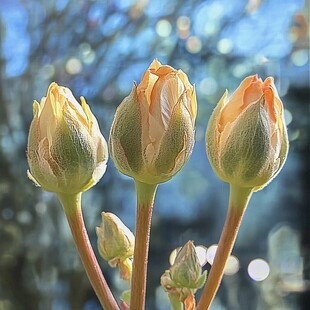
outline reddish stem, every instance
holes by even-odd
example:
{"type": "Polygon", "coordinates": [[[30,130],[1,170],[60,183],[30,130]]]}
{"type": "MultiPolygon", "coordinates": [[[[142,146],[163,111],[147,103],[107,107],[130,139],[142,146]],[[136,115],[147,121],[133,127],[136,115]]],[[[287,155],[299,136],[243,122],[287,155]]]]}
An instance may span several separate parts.
{"type": "Polygon", "coordinates": [[[135,310],[143,310],[145,306],[146,283],[147,273],[148,254],[149,248],[149,241],[153,204],[157,186],[158,185],[152,185],[141,183],[136,180],[137,206],[136,221],[135,240],[135,244],[132,276],[131,291],[130,309],[135,310]]]}
{"type": "Polygon", "coordinates": [[[209,309],[213,300],[214,299],[221,282],[227,260],[230,255],[236,239],[241,222],[252,192],[250,188],[242,188],[231,185],[230,188],[230,199],[228,211],[216,253],[208,278],[197,307],[197,310],[205,310],[209,309]]]}
{"type": "Polygon", "coordinates": [[[120,310],[111,292],[103,275],[91,245],[89,239],[83,218],[81,206],[81,193],[74,195],[70,195],[58,194],[58,197],[63,207],[78,251],[89,279],[94,290],[103,308],[107,310],[120,310]]]}

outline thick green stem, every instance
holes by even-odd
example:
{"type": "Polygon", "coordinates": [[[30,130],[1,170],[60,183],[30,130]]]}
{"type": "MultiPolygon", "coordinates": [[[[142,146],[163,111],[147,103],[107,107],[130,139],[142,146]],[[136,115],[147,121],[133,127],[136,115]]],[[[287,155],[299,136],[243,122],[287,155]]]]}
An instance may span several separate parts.
{"type": "Polygon", "coordinates": [[[232,185],[230,187],[230,195],[229,206],[223,230],[220,239],[214,260],[203,291],[201,297],[197,306],[197,310],[206,310],[210,308],[212,302],[215,297],[223,276],[224,270],[227,260],[230,255],[236,239],[243,215],[250,199],[252,192],[251,188],[242,188],[232,185]]]}
{"type": "Polygon", "coordinates": [[[135,244],[132,276],[131,289],[130,309],[135,310],[143,310],[145,305],[146,284],[149,241],[151,223],[153,203],[157,187],[157,185],[150,185],[136,181],[135,183],[136,187],[137,199],[136,225],[135,234],[135,244]]]}
{"type": "Polygon", "coordinates": [[[58,194],[58,197],[63,207],[78,251],[89,279],[94,290],[103,308],[107,310],[120,310],[106,282],[96,258],[91,245],[89,239],[83,218],[81,206],[81,193],[78,194],[70,195],[58,194]]]}
{"type": "Polygon", "coordinates": [[[183,301],[182,303],[179,299],[179,295],[175,294],[168,294],[169,300],[170,300],[171,310],[184,310],[184,308],[183,301]]]}

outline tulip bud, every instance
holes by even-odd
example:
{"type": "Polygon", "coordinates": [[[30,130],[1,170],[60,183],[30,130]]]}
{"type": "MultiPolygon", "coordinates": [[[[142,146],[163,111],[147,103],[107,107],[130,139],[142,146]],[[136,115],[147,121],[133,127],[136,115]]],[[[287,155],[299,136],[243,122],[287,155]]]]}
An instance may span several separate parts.
{"type": "Polygon", "coordinates": [[[28,138],[27,157],[30,169],[28,173],[29,178],[35,182],[38,186],[42,186],[46,190],[52,192],[68,194],[75,194],[86,190],[97,183],[104,173],[106,169],[106,164],[108,156],[107,145],[105,140],[100,131],[97,121],[83,97],[81,97],[82,105],[78,103],[68,88],[59,86],[53,82],[48,89],[47,97],[43,97],[40,104],[34,100],[34,117],[31,124],[28,138]]]}
{"type": "Polygon", "coordinates": [[[134,252],[134,246],[135,238],[132,233],[117,216],[112,213],[102,212],[102,221],[101,226],[96,228],[96,232],[98,237],[98,247],[100,255],[109,263],[112,268],[118,266],[120,270],[121,277],[126,280],[130,279],[132,267],[132,259],[134,252]]]}
{"type": "Polygon", "coordinates": [[[117,168],[123,173],[143,183],[156,184],[170,180],[183,166],[191,154],[194,143],[194,127],[197,107],[195,89],[189,82],[187,76],[181,71],[166,65],[161,65],[158,60],[154,60],[143,76],[140,85],[134,84],[130,95],[125,98],[116,111],[110,134],[110,148],[111,156],[117,168]]]}
{"type": "Polygon", "coordinates": [[[210,163],[219,178],[226,182],[242,187],[251,188],[255,191],[260,190],[270,182],[280,171],[286,159],[288,151],[288,140],[285,122],[283,112],[283,106],[276,89],[272,78],[268,77],[264,82],[255,75],[245,78],[237,90],[233,94],[229,100],[227,97],[227,90],[211,115],[206,134],[206,150],[210,163]]]}

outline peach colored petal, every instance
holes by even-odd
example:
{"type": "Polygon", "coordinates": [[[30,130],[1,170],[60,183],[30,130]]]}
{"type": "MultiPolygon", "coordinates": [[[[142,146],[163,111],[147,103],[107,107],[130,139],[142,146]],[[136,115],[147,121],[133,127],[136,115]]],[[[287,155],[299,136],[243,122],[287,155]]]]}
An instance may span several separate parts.
{"type": "Polygon", "coordinates": [[[40,134],[43,138],[47,136],[47,129],[51,127],[53,127],[53,132],[56,127],[55,117],[53,117],[54,113],[53,105],[52,100],[55,101],[50,97],[54,96],[48,93],[48,96],[47,96],[40,114],[39,117],[39,121],[38,126],[39,124],[39,130],[40,134]]]}
{"type": "Polygon", "coordinates": [[[184,84],[186,88],[192,87],[191,86],[191,85],[187,76],[182,70],[178,70],[177,73],[178,76],[184,84]]]}
{"type": "Polygon", "coordinates": [[[36,120],[39,116],[40,112],[40,108],[41,108],[39,103],[35,100],[34,99],[33,106],[33,115],[36,120]]]}
{"type": "Polygon", "coordinates": [[[72,101],[65,99],[67,98],[62,98],[62,101],[63,99],[65,103],[63,105],[61,113],[62,114],[65,112],[63,111],[68,111],[70,118],[74,119],[80,122],[87,128],[88,128],[88,124],[87,117],[82,107],[78,102],[74,103],[72,101]]]}
{"type": "Polygon", "coordinates": [[[150,75],[152,75],[152,74],[149,69],[145,71],[142,78],[140,83],[137,88],[138,91],[145,91],[148,87],[150,83],[150,79],[151,79],[150,75]]]}
{"type": "Polygon", "coordinates": [[[263,88],[266,87],[268,87],[272,85],[274,86],[274,78],[272,77],[267,77],[263,83],[263,88]]]}
{"type": "Polygon", "coordinates": [[[156,143],[156,147],[160,143],[161,139],[164,134],[165,130],[165,128],[162,123],[161,118],[158,119],[157,117],[152,115],[153,114],[149,114],[148,123],[149,121],[149,128],[148,133],[149,139],[147,140],[147,144],[149,140],[150,141],[155,145],[156,143]]]}
{"type": "Polygon", "coordinates": [[[78,114],[85,119],[86,121],[87,117],[84,112],[81,105],[76,99],[73,95],[70,89],[65,87],[58,87],[59,95],[59,100],[62,101],[62,105],[67,104],[65,103],[70,102],[72,107],[73,106],[74,106],[76,115],[78,115],[78,114]]]}
{"type": "Polygon", "coordinates": [[[264,87],[263,92],[264,90],[265,97],[265,101],[269,116],[270,116],[271,120],[275,123],[276,123],[277,117],[274,105],[274,96],[272,88],[269,85],[268,87],[264,87]]]}
{"type": "Polygon", "coordinates": [[[170,74],[160,77],[157,82],[156,82],[152,91],[151,97],[151,101],[150,112],[154,117],[158,119],[162,119],[162,122],[166,130],[169,123],[172,111],[175,105],[178,101],[181,95],[185,91],[184,85],[180,79],[174,73],[170,73],[170,74]]]}
{"type": "Polygon", "coordinates": [[[145,91],[140,91],[142,92],[138,93],[138,86],[137,89],[137,96],[139,104],[139,108],[141,117],[140,118],[142,130],[141,132],[142,136],[141,135],[142,150],[145,150],[148,144],[151,143],[150,132],[152,129],[152,132],[157,130],[155,128],[159,127],[162,127],[162,125],[160,126],[157,124],[154,125],[152,121],[150,120],[151,116],[149,112],[149,104],[147,101],[147,95],[145,91]]]}
{"type": "Polygon", "coordinates": [[[38,115],[39,117],[41,113],[46,101],[46,97],[42,97],[39,104],[40,108],[38,112],[39,112],[38,115]]]}
{"type": "Polygon", "coordinates": [[[161,64],[156,57],[150,65],[148,69],[153,70],[157,70],[161,65],[161,64]]]}
{"type": "Polygon", "coordinates": [[[234,103],[233,104],[233,105],[237,104],[234,102],[237,101],[238,103],[240,96],[242,99],[245,89],[248,87],[253,83],[254,83],[260,80],[261,79],[258,79],[257,75],[254,75],[247,77],[241,82],[239,86],[231,96],[230,95],[229,101],[234,103]]]}
{"type": "Polygon", "coordinates": [[[54,96],[52,92],[51,91],[52,85],[56,83],[52,83],[49,88],[47,94],[47,96],[42,98],[41,101],[40,106],[41,104],[41,113],[46,110],[47,111],[50,113],[53,113],[50,115],[53,115],[54,114],[52,101],[54,101],[54,96]]]}
{"type": "Polygon", "coordinates": [[[192,86],[189,81],[187,76],[182,70],[178,70],[177,73],[177,75],[180,79],[184,85],[188,95],[187,107],[190,112],[192,120],[193,121],[195,120],[197,112],[197,106],[196,97],[195,86],[192,86]]]}
{"type": "Polygon", "coordinates": [[[162,65],[164,66],[160,66],[154,73],[156,75],[160,77],[167,75],[171,73],[177,74],[177,71],[175,69],[168,65],[162,65]]]}
{"type": "Polygon", "coordinates": [[[272,77],[268,77],[264,82],[264,87],[265,85],[266,89],[271,88],[274,98],[274,103],[273,101],[275,112],[276,118],[277,120],[282,117],[283,117],[283,104],[280,98],[277,90],[274,83],[274,79],[272,77]]]}
{"type": "Polygon", "coordinates": [[[282,137],[285,133],[285,123],[284,119],[283,106],[282,102],[279,98],[275,97],[274,101],[274,105],[277,115],[277,127],[281,133],[281,135],[282,137]]]}
{"type": "MultiPolygon", "coordinates": [[[[194,124],[197,111],[197,106],[195,94],[195,88],[193,87],[190,88],[187,88],[181,96],[183,97],[182,100],[182,101],[185,106],[185,107],[189,113],[193,126],[194,124]],[[185,96],[182,95],[184,94],[185,96]]],[[[180,101],[180,98],[179,99],[180,101]]]]}
{"type": "Polygon", "coordinates": [[[138,97],[140,92],[144,92],[145,94],[146,101],[150,106],[151,102],[151,93],[154,86],[154,85],[158,79],[159,78],[155,75],[149,70],[145,71],[145,72],[141,81],[137,88],[138,95],[138,97]]]}
{"type": "MultiPolygon", "coordinates": [[[[226,123],[233,122],[238,116],[242,111],[244,103],[244,96],[248,88],[256,90],[262,82],[258,79],[257,75],[253,75],[246,78],[241,82],[239,86],[229,99],[228,103],[226,104],[221,113],[221,118],[220,116],[219,122],[221,126],[225,126],[226,123]]],[[[246,96],[247,106],[252,98],[248,95],[246,96]]],[[[255,91],[255,98],[257,95],[257,91],[255,91]]],[[[256,99],[258,100],[260,96],[256,99]]]]}
{"type": "Polygon", "coordinates": [[[245,89],[243,97],[243,103],[241,107],[242,110],[252,103],[253,103],[259,100],[261,97],[263,93],[262,88],[262,84],[259,80],[252,83],[245,89]]]}
{"type": "Polygon", "coordinates": [[[267,79],[269,84],[268,87],[269,85],[272,89],[274,94],[274,97],[278,99],[281,103],[281,107],[282,106],[282,102],[279,95],[274,83],[274,79],[272,77],[268,77],[265,81],[266,83],[267,79]]]}
{"type": "Polygon", "coordinates": [[[82,95],[80,98],[81,102],[81,105],[84,112],[87,118],[86,123],[86,125],[91,135],[94,127],[99,130],[98,124],[97,121],[93,115],[88,104],[87,104],[85,99],[82,95]]]}
{"type": "Polygon", "coordinates": [[[190,109],[193,125],[194,123],[196,118],[197,112],[197,106],[196,95],[195,84],[192,88],[190,103],[190,109]]]}

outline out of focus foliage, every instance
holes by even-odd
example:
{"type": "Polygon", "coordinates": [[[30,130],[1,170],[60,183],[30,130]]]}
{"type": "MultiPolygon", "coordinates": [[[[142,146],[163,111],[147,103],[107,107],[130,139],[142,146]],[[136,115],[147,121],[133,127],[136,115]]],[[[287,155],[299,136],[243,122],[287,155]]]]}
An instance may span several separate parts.
{"type": "MultiPolygon", "coordinates": [[[[103,133],[107,139],[115,108],[129,92],[134,80],[139,82],[143,72],[154,58],[185,71],[192,82],[196,84],[199,110],[196,133],[196,145],[190,161],[179,175],[171,181],[160,186],[156,198],[150,250],[147,309],[169,309],[159,287],[160,276],[168,266],[168,258],[171,251],[190,239],[207,247],[218,242],[226,211],[228,188],[214,176],[205,155],[204,134],[210,113],[227,87],[232,92],[246,75],[258,73],[262,78],[273,75],[284,103],[291,147],[287,162],[281,174],[262,192],[255,194],[246,213],[233,254],[239,259],[240,270],[233,275],[226,275],[213,309],[303,309],[310,307],[308,298],[310,265],[309,200],[307,190],[309,177],[309,3],[301,0],[204,0],[153,0],[0,0],[0,282],[0,309],[99,309],[99,305],[91,289],[77,254],[60,206],[53,195],[34,187],[26,177],[27,165],[25,155],[28,129],[32,116],[32,101],[43,97],[51,80],[71,88],[76,97],[84,96],[98,119],[103,133]],[[247,271],[248,264],[257,257],[268,261],[270,273],[266,280],[256,283],[247,271]]],[[[84,195],[84,208],[88,230],[95,246],[95,226],[100,224],[100,211],[115,212],[130,228],[134,229],[135,201],[132,181],[118,173],[110,160],[107,173],[96,187],[84,195]]],[[[116,295],[123,289],[123,283],[117,279],[118,275],[102,261],[102,267],[116,295]]]]}

